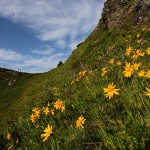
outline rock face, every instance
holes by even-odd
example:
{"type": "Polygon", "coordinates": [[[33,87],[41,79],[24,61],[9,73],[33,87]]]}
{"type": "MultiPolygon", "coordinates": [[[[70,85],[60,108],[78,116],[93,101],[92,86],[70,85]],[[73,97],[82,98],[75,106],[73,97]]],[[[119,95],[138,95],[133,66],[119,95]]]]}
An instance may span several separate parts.
{"type": "Polygon", "coordinates": [[[94,31],[95,32],[99,31],[103,31],[113,29],[117,29],[121,27],[128,27],[126,28],[133,26],[140,26],[144,23],[146,22],[150,22],[150,0],[107,0],[104,5],[104,7],[102,17],[99,23],[94,31]]]}

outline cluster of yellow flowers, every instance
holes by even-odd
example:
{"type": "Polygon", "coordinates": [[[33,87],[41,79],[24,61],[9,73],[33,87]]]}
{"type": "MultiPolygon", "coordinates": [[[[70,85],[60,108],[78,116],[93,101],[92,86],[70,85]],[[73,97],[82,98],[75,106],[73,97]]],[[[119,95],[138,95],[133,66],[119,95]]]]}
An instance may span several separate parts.
{"type": "MultiPolygon", "coordinates": [[[[118,91],[121,89],[115,89],[116,85],[115,86],[112,82],[111,84],[109,84],[107,88],[103,88],[104,94],[105,92],[105,97],[109,99],[110,99],[115,95],[113,94],[119,95],[118,91]]],[[[150,89],[146,87],[146,90],[148,91],[144,92],[144,95],[150,97],[150,89]]]]}
{"type": "Polygon", "coordinates": [[[138,71],[140,69],[139,68],[141,65],[141,63],[136,63],[132,65],[130,63],[126,62],[126,66],[125,64],[123,73],[125,77],[131,77],[134,72],[137,71],[139,72],[137,72],[137,75],[140,77],[150,78],[150,71],[147,71],[147,72],[143,70],[142,70],[138,71]]]}
{"type": "Polygon", "coordinates": [[[46,116],[50,114],[53,115],[54,115],[54,109],[49,109],[49,107],[48,106],[44,107],[43,105],[43,112],[46,116]]]}
{"type": "MultiPolygon", "coordinates": [[[[45,133],[41,134],[41,138],[43,138],[43,142],[45,142],[47,139],[48,141],[48,139],[53,132],[52,133],[53,127],[54,126],[47,124],[49,125],[45,128],[43,132],[45,133]]],[[[78,119],[76,121],[76,126],[77,130],[79,128],[84,128],[84,126],[83,126],[85,123],[86,119],[82,116],[78,117],[78,119]]]]}
{"type": "Polygon", "coordinates": [[[148,30],[146,31],[150,31],[150,28],[149,27],[145,28],[145,27],[141,30],[143,31],[148,30]]]}
{"type": "MultiPolygon", "coordinates": [[[[92,70],[88,71],[86,70],[82,70],[84,71],[80,71],[76,79],[75,78],[75,82],[79,82],[80,80],[84,78],[84,79],[89,80],[88,76],[89,77],[88,75],[92,75],[93,73],[93,71],[92,70]]],[[[75,83],[74,82],[73,80],[71,84],[75,83]]]]}
{"type": "Polygon", "coordinates": [[[34,120],[39,119],[40,115],[40,110],[37,106],[36,108],[33,108],[32,112],[33,112],[30,117],[31,120],[34,124],[35,122],[36,121],[34,120]]]}
{"type": "Polygon", "coordinates": [[[88,71],[84,70],[80,72],[79,73],[77,79],[76,77],[76,82],[80,81],[83,77],[86,77],[84,76],[88,73],[86,72],[88,71]]]}
{"type": "MultiPolygon", "coordinates": [[[[36,107],[32,109],[32,113],[33,112],[30,117],[30,121],[31,119],[32,123],[35,123],[35,120],[38,119],[39,119],[40,115],[41,112],[47,116],[48,115],[54,115],[55,113],[54,114],[54,109],[50,109],[49,107],[50,105],[49,102],[47,106],[43,106],[41,110],[39,109],[41,108],[36,107]]],[[[63,102],[59,99],[53,104],[55,105],[53,105],[56,110],[61,110],[62,113],[65,109],[65,106],[63,102]]]]}
{"type": "MultiPolygon", "coordinates": [[[[37,107],[33,108],[32,111],[33,112],[30,117],[30,120],[33,122],[31,123],[35,123],[36,119],[39,119],[41,113],[42,113],[47,116],[48,115],[54,115],[55,113],[54,114],[54,109],[50,109],[50,105],[49,102],[47,106],[43,106],[41,110],[39,107],[37,107]]],[[[41,138],[45,138],[43,140],[44,143],[52,133],[53,127],[48,124],[47,128],[44,129],[44,132],[46,133],[42,134],[41,133],[41,138]]],[[[65,106],[63,102],[59,99],[55,102],[54,101],[53,107],[57,110],[61,110],[62,113],[65,109],[65,106]]]]}
{"type": "Polygon", "coordinates": [[[133,50],[133,48],[129,46],[126,50],[126,51],[125,55],[128,56],[130,56],[132,52],[133,52],[133,54],[131,58],[136,59],[140,57],[142,57],[146,54],[144,52],[140,52],[140,50],[136,50],[134,53],[133,50]]]}

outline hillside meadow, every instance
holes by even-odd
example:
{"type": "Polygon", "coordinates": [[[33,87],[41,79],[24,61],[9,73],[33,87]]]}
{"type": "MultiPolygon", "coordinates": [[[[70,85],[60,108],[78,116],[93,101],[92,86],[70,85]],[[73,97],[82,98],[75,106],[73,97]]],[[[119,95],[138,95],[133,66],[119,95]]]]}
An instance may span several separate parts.
{"type": "Polygon", "coordinates": [[[2,90],[1,99],[7,98],[7,102],[5,102],[5,106],[0,106],[3,110],[2,116],[7,117],[2,122],[1,132],[0,137],[0,145],[5,149],[9,149],[53,150],[77,150],[82,149],[86,150],[113,149],[148,149],[150,146],[150,64],[150,27],[148,23],[140,28],[132,26],[130,30],[124,29],[107,31],[95,36],[89,36],[83,43],[79,44],[77,48],[66,62],[66,63],[44,74],[32,75],[29,74],[20,76],[19,82],[11,88],[7,88],[8,92],[5,97],[5,90],[2,90]],[[9,102],[11,107],[6,106],[9,102]]]}

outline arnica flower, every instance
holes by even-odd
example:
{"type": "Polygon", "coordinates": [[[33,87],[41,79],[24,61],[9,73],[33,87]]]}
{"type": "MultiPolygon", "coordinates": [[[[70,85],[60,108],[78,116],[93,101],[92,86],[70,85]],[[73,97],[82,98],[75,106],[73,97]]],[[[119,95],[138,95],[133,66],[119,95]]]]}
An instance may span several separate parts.
{"type": "Polygon", "coordinates": [[[53,87],[52,91],[53,90],[55,91],[58,90],[60,89],[57,87],[53,87]]]}
{"type": "Polygon", "coordinates": [[[95,72],[91,70],[90,69],[89,74],[93,74],[95,72]]]}
{"type": "Polygon", "coordinates": [[[126,50],[126,53],[124,53],[128,56],[130,56],[130,54],[132,50],[133,49],[129,46],[126,50]]]}
{"type": "Polygon", "coordinates": [[[48,107],[48,106],[44,107],[43,106],[43,111],[46,116],[50,113],[50,111],[48,107]]]}
{"type": "Polygon", "coordinates": [[[120,66],[122,65],[121,61],[117,61],[117,65],[120,66]]]}
{"type": "Polygon", "coordinates": [[[54,109],[50,109],[50,114],[53,115],[54,115],[54,109]]]}
{"type": "Polygon", "coordinates": [[[114,58],[111,58],[109,61],[110,64],[113,64],[114,62],[114,58]]]}
{"type": "Polygon", "coordinates": [[[65,106],[63,104],[61,107],[61,112],[64,112],[65,110],[65,106]]]}
{"type": "Polygon", "coordinates": [[[146,88],[147,92],[143,92],[146,94],[143,95],[149,96],[150,99],[150,89],[146,88]]]}
{"type": "Polygon", "coordinates": [[[9,140],[10,140],[11,136],[12,135],[8,132],[6,136],[6,139],[9,140]]]}
{"type": "Polygon", "coordinates": [[[125,71],[124,69],[123,73],[125,76],[126,77],[131,77],[131,76],[133,73],[133,69],[131,65],[129,64],[131,63],[126,63],[125,67],[124,65],[125,71]]]}
{"type": "Polygon", "coordinates": [[[145,75],[145,71],[144,70],[140,70],[138,73],[139,78],[140,77],[143,77],[145,75]]]}
{"type": "Polygon", "coordinates": [[[138,70],[141,64],[142,63],[136,63],[134,65],[133,63],[133,68],[136,72],[138,70]]]}
{"type": "Polygon", "coordinates": [[[65,109],[65,107],[63,103],[59,98],[54,104],[54,106],[57,110],[61,110],[63,112],[65,109]]]}
{"type": "Polygon", "coordinates": [[[149,56],[150,54],[150,46],[146,51],[149,56]]]}
{"type": "Polygon", "coordinates": [[[115,89],[115,86],[117,86],[112,84],[114,83],[110,84],[109,84],[107,88],[103,88],[104,92],[105,94],[106,92],[105,96],[107,99],[107,96],[110,100],[112,98],[114,94],[119,95],[118,91],[121,89],[115,89]]]}
{"type": "Polygon", "coordinates": [[[85,70],[80,72],[79,71],[79,76],[83,76],[88,72],[85,70]]]}
{"type": "Polygon", "coordinates": [[[36,117],[33,113],[30,117],[30,120],[33,122],[31,123],[35,123],[36,117]]]}
{"type": "Polygon", "coordinates": [[[39,117],[40,113],[40,109],[37,107],[35,108],[33,108],[32,112],[34,112],[34,115],[37,117],[39,117]]]}
{"type": "Polygon", "coordinates": [[[47,128],[44,129],[44,132],[46,133],[42,134],[41,133],[41,138],[44,138],[43,141],[44,142],[49,138],[52,133],[52,131],[53,127],[48,124],[47,128]]]}
{"type": "Polygon", "coordinates": [[[144,52],[142,53],[138,50],[136,50],[133,55],[132,58],[135,59],[136,59],[141,56],[142,58],[144,56],[144,52]]]}
{"type": "Polygon", "coordinates": [[[78,120],[76,122],[76,128],[84,128],[83,124],[85,124],[85,120],[87,120],[82,116],[78,117],[78,120]]]}
{"type": "Polygon", "coordinates": [[[140,33],[139,35],[138,33],[136,37],[139,38],[140,37],[140,33]]]}
{"type": "Polygon", "coordinates": [[[104,76],[108,71],[107,67],[103,67],[105,68],[102,68],[102,71],[101,76],[104,76]]]}
{"type": "Polygon", "coordinates": [[[147,71],[145,76],[146,78],[150,78],[150,71],[147,71]]]}

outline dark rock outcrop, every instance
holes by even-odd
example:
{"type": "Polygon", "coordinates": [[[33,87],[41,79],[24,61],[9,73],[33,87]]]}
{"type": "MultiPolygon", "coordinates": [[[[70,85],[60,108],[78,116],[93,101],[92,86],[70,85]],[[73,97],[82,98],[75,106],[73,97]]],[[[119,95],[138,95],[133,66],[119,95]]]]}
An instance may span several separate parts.
{"type": "Polygon", "coordinates": [[[121,27],[127,28],[132,27],[137,27],[142,25],[147,22],[150,22],[150,0],[107,0],[104,5],[103,14],[102,12],[102,17],[97,26],[93,32],[94,33],[105,31],[105,30],[118,29],[121,27]]]}

